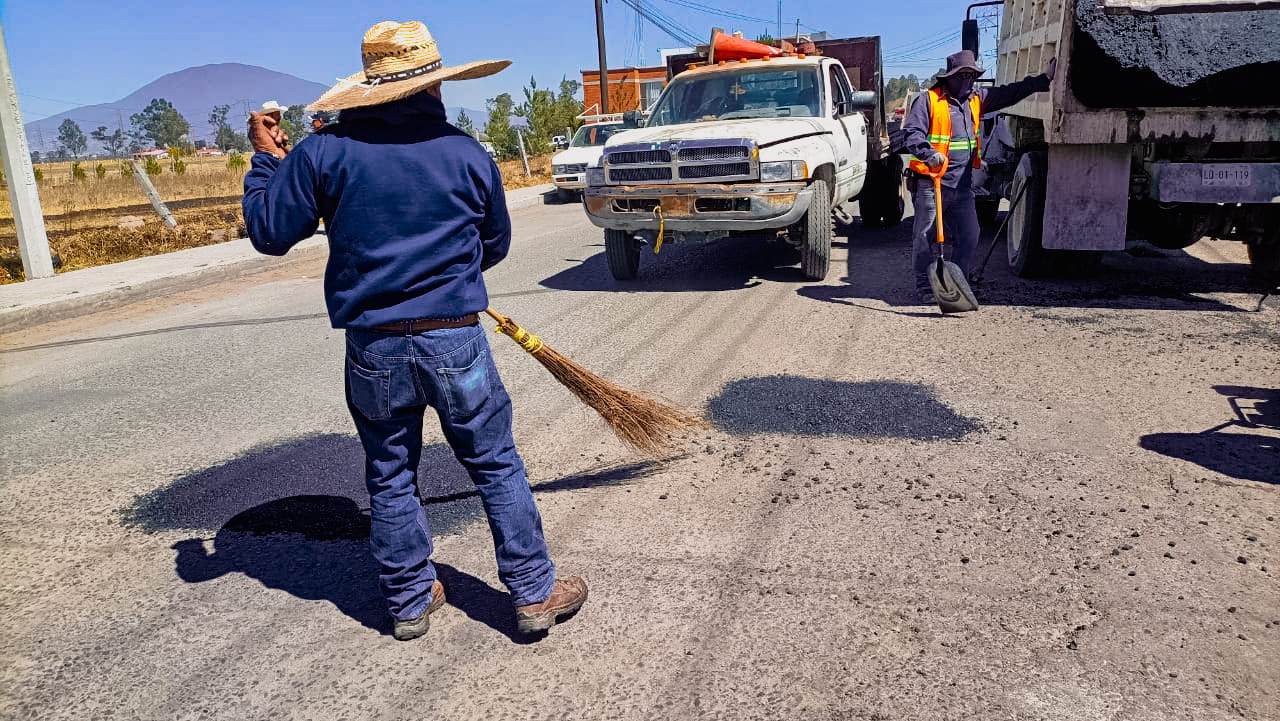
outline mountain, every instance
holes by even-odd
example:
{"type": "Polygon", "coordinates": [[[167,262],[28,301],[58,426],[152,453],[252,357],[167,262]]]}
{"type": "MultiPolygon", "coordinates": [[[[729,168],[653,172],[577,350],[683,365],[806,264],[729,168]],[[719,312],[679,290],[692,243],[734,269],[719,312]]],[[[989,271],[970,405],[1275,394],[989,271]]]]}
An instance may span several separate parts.
{"type": "MultiPolygon", "coordinates": [[[[76,122],[87,136],[101,124],[113,131],[122,123],[127,133],[131,115],[142,111],[153,98],[164,98],[171,102],[191,125],[191,139],[212,140],[213,128],[206,122],[214,105],[231,105],[230,120],[235,124],[238,119],[246,118],[248,111],[258,109],[263,102],[273,99],[284,105],[305,104],[315,100],[328,86],[257,66],[234,63],[222,63],[189,68],[163,76],[116,102],[81,107],[47,118],[26,123],[28,142],[32,150],[51,152],[58,148],[58,127],[67,117],[76,122]]],[[[101,149],[91,138],[89,144],[91,153],[101,149]]]]}

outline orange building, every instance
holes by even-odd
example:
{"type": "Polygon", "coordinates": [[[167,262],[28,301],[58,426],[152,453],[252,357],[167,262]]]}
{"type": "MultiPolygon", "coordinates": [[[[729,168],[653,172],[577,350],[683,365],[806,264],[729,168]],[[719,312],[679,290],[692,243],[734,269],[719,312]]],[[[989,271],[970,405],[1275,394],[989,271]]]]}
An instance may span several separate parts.
{"type": "MultiPolygon", "coordinates": [[[[608,69],[609,113],[620,113],[629,110],[647,110],[655,103],[666,84],[666,68],[662,66],[655,67],[608,69]]],[[[598,70],[581,70],[584,95],[584,114],[600,114],[600,74],[598,70]]]]}

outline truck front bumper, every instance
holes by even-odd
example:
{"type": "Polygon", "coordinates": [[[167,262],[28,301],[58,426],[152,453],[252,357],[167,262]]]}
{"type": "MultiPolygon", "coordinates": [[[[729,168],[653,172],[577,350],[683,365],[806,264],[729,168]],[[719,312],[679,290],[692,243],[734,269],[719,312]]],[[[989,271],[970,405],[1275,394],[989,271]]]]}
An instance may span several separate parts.
{"type": "Polygon", "coordinates": [[[561,174],[553,174],[553,183],[558,189],[567,190],[583,190],[586,186],[586,174],[585,173],[561,174]]]}
{"type": "Polygon", "coordinates": [[[658,230],[661,224],[668,231],[760,231],[784,228],[800,220],[808,209],[812,198],[811,188],[803,183],[690,184],[607,186],[589,186],[584,193],[585,208],[591,223],[602,228],[631,231],[658,230]]]}

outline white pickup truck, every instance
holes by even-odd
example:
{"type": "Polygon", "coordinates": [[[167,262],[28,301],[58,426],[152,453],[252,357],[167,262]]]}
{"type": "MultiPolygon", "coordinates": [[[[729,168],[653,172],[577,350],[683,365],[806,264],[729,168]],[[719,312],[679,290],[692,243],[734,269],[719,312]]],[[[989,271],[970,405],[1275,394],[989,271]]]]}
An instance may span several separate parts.
{"type": "MultiPolygon", "coordinates": [[[[877,219],[896,223],[902,212],[897,191],[901,161],[881,150],[887,145],[878,131],[884,127],[880,92],[855,90],[845,66],[832,56],[810,55],[719,63],[690,69],[675,75],[650,113],[646,127],[619,132],[608,140],[600,164],[588,169],[585,209],[592,223],[605,230],[606,253],[611,274],[621,281],[637,276],[641,247],[674,242],[703,242],[736,235],[759,234],[782,237],[800,250],[802,274],[818,281],[827,275],[833,234],[833,209],[865,193],[870,166],[879,167],[887,200],[875,202],[877,219]]],[[[878,67],[873,74],[878,87],[878,67]]]]}

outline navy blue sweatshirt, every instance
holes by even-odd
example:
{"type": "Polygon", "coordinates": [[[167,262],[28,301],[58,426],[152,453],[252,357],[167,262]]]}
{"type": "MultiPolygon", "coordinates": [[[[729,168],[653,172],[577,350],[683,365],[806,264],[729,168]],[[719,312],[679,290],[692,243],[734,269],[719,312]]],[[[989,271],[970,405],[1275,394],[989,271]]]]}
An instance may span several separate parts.
{"type": "MultiPolygon", "coordinates": [[[[1050,86],[1049,78],[1042,74],[1001,86],[989,87],[975,87],[974,91],[980,94],[982,115],[1006,108],[1037,92],[1047,91],[1050,86]]],[[[926,158],[935,151],[927,139],[931,124],[930,106],[926,92],[921,92],[913,101],[903,125],[905,149],[918,159],[926,158]]],[[[954,142],[948,157],[948,167],[942,179],[943,187],[965,189],[970,188],[972,173],[971,150],[958,148],[954,142]]],[[[958,99],[944,93],[951,111],[952,135],[953,141],[971,140],[976,137],[968,104],[970,96],[958,99]]]]}
{"type": "Polygon", "coordinates": [[[341,112],[340,121],[303,140],[281,160],[267,153],[255,153],[244,183],[243,214],[253,247],[265,254],[281,255],[316,231],[319,218],[324,220],[331,250],[325,277],[325,297],[332,325],[337,328],[367,328],[393,321],[427,318],[450,318],[484,310],[489,302],[481,273],[504,258],[509,249],[511,232],[501,177],[495,164],[477,141],[448,123],[441,101],[424,92],[394,102],[341,112]]]}

